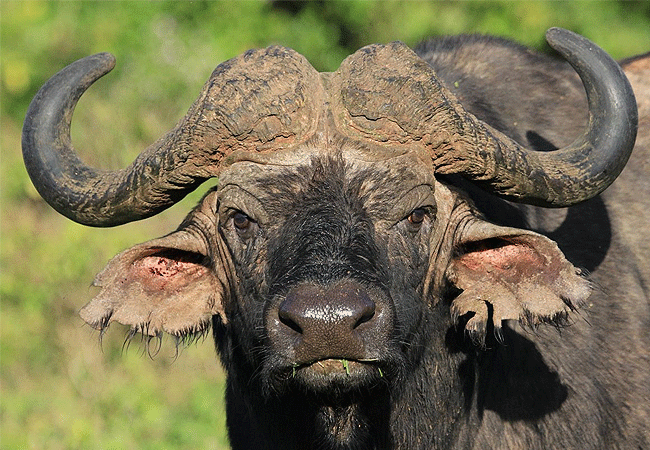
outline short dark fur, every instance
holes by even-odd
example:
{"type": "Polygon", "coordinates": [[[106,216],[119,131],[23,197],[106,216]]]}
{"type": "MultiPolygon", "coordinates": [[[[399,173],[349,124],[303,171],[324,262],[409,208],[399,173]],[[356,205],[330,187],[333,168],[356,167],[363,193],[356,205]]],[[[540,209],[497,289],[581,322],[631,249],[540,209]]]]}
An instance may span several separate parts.
{"type": "MultiPolygon", "coordinates": [[[[350,171],[339,158],[312,161],[311,165],[285,172],[279,179],[259,181],[263,186],[273,186],[264,202],[269,213],[277,218],[278,225],[263,238],[269,259],[265,282],[248,283],[249,274],[256,264],[254,259],[242,261],[239,267],[244,283],[241,289],[255,299],[255,311],[242,311],[242,316],[235,317],[227,333],[222,324],[215,324],[215,335],[223,361],[231,377],[227,396],[230,428],[235,431],[231,438],[234,448],[265,448],[261,442],[276,442],[277,448],[351,448],[386,448],[389,444],[390,398],[405,373],[415,366],[422,349],[413,335],[424,336],[427,332],[417,326],[423,321],[418,291],[426,266],[422,265],[419,274],[398,270],[387,274],[387,249],[378,247],[371,222],[364,208],[373,201],[360,195],[360,182],[374,180],[378,183],[391,183],[387,173],[358,173],[350,180],[350,171]],[[383,292],[398,305],[399,334],[393,337],[394,354],[386,354],[378,363],[382,368],[382,376],[359,381],[360,390],[351,390],[343,384],[338,387],[344,391],[337,394],[334,385],[329,392],[320,394],[307,391],[299,384],[292,383],[265,347],[264,322],[261,312],[273,306],[293,286],[306,282],[328,285],[343,279],[353,279],[383,292]],[[412,350],[404,349],[402,342],[412,342],[412,350]],[[404,360],[401,350],[406,350],[409,361],[404,360]],[[252,417],[244,411],[255,411],[252,417]],[[235,330],[249,330],[242,334],[235,330]]],[[[245,305],[247,301],[243,298],[236,302],[245,305]]]]}
{"type": "MultiPolygon", "coordinates": [[[[313,161],[311,168],[302,169],[311,177],[300,179],[302,171],[288,173],[271,183],[291,189],[299,186],[299,195],[294,195],[289,191],[273,193],[263,200],[269,212],[283,222],[279,235],[273,237],[269,243],[272,250],[269,257],[269,279],[271,295],[280,294],[296,283],[306,281],[325,284],[345,276],[381,286],[386,278],[386,263],[380,260],[379,250],[374,242],[373,225],[364,210],[363,200],[360,196],[360,183],[370,178],[370,174],[361,173],[353,180],[345,180],[345,169],[341,160],[313,161]]],[[[261,184],[270,185],[272,180],[262,180],[261,184]]]]}
{"type": "MultiPolygon", "coordinates": [[[[422,254],[418,272],[390,261],[391,273],[385,272],[389,250],[378,243],[365,209],[375,201],[360,194],[359,180],[374,180],[391,185],[388,173],[355,173],[338,159],[316,159],[309,165],[292,170],[273,180],[261,180],[262,185],[272,187],[265,201],[266,209],[277,218],[277,226],[258,238],[269,255],[269,265],[264,282],[251,276],[257,260],[252,253],[237,263],[244,294],[235,303],[243,308],[240,314],[232,315],[228,328],[215,318],[215,338],[229,377],[227,395],[228,421],[232,448],[332,449],[447,448],[463,436],[462,425],[479,421],[485,408],[502,410],[516,420],[522,414],[532,420],[556,409],[567,396],[567,390],[529,341],[505,328],[506,348],[499,345],[488,329],[487,351],[480,355],[463,332],[463,321],[455,327],[447,311],[451,297],[428,309],[422,299],[421,284],[426,268],[422,254]],[[376,285],[393,299],[398,323],[394,340],[395,355],[386,355],[381,362],[385,377],[361,381],[357,389],[338,391],[342,386],[332,386],[328,392],[312,392],[299,383],[293,383],[289,374],[279,369],[269,348],[262,312],[273,306],[292,286],[307,281],[326,285],[345,277],[355,278],[365,284],[376,285]],[[509,367],[509,359],[517,352],[528,354],[526,359],[509,367]],[[431,371],[435,371],[435,379],[446,383],[432,385],[431,371]],[[478,417],[473,414],[473,400],[479,404],[478,417]],[[444,421],[439,416],[441,408],[446,411],[444,421]],[[460,415],[448,415],[452,409],[460,415]],[[252,306],[247,298],[255,298],[252,306]],[[505,368],[496,372],[496,366],[505,368]]],[[[385,202],[391,191],[374,193],[385,202]]],[[[410,253],[418,258],[417,249],[412,247],[410,253]]]]}

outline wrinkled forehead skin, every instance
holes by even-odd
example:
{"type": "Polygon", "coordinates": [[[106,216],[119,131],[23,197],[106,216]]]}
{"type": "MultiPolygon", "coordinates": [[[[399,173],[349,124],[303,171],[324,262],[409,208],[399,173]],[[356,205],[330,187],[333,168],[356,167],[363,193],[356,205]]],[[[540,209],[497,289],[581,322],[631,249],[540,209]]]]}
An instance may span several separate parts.
{"type": "Polygon", "coordinates": [[[218,190],[219,201],[227,207],[241,210],[251,215],[262,224],[272,221],[264,211],[263,199],[268,195],[268,186],[259,181],[281,179],[281,174],[293,171],[309,170],[312,161],[324,161],[328,159],[340,159],[345,167],[345,178],[349,181],[356,180],[361,182],[362,194],[370,198],[377,197],[395,199],[385,203],[385,210],[375,211],[389,221],[401,219],[411,210],[428,201],[436,203],[433,199],[434,193],[441,195],[446,189],[436,181],[430,160],[421,149],[413,148],[406,152],[404,148],[398,149],[402,154],[379,148],[371,150],[357,143],[343,139],[338,139],[333,142],[314,142],[292,149],[286,149],[271,154],[263,155],[252,153],[238,155],[238,160],[225,168],[220,175],[218,190]],[[380,174],[380,178],[368,174],[380,174]]]}

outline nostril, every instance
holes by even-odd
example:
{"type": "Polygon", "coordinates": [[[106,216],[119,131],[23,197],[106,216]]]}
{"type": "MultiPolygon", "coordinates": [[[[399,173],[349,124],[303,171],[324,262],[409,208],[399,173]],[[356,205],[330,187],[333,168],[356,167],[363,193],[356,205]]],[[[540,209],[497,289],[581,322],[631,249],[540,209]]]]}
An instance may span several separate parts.
{"type": "Polygon", "coordinates": [[[290,304],[286,300],[280,304],[278,315],[280,322],[291,329],[301,335],[303,331],[299,324],[298,326],[297,320],[293,316],[292,312],[290,308],[290,304]]]}
{"type": "Polygon", "coordinates": [[[362,308],[359,312],[359,317],[355,324],[354,323],[353,329],[357,328],[361,325],[372,320],[375,314],[375,303],[368,298],[368,302],[364,304],[362,308]]]}

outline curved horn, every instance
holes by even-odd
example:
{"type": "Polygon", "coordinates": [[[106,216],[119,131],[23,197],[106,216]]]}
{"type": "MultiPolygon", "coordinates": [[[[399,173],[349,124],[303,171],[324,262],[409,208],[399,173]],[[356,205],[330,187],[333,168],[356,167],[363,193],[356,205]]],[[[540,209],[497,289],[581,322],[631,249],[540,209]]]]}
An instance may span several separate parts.
{"type": "Polygon", "coordinates": [[[273,148],[279,148],[305,139],[314,132],[318,114],[309,113],[315,106],[314,93],[318,92],[319,80],[318,74],[303,57],[291,50],[277,46],[249,52],[219,65],[205,85],[199,97],[176,127],[142,152],[128,168],[115,171],[103,171],[87,166],[77,157],[70,139],[71,117],[78,100],[88,87],[112,69],[115,63],[114,57],[107,53],[87,57],[71,64],[55,75],[40,89],[30,104],[23,127],[22,145],[25,164],[35,186],[44,199],[61,214],[82,224],[94,226],[113,226],[152,216],[174,204],[207,179],[218,174],[221,160],[234,151],[266,151],[273,140],[273,148]]]}
{"type": "Polygon", "coordinates": [[[634,145],[637,125],[636,101],[628,81],[619,66],[605,52],[583,37],[566,30],[554,28],[547,32],[548,42],[564,56],[580,75],[587,91],[589,110],[589,124],[583,136],[567,147],[551,152],[539,152],[527,149],[466,111],[454,95],[441,84],[432,68],[402,43],[395,42],[385,46],[374,45],[363,48],[344,61],[332,80],[336,95],[333,100],[337,128],[352,137],[383,143],[393,152],[405,151],[414,146],[425,147],[437,174],[457,173],[480,185],[485,189],[510,200],[549,207],[568,206],[588,199],[602,192],[618,175],[625,165],[634,145]]]}
{"type": "Polygon", "coordinates": [[[179,180],[175,183],[169,179],[177,162],[173,154],[169,154],[169,143],[174,136],[174,132],[145,150],[129,168],[113,172],[101,171],[85,165],[76,155],[70,140],[70,126],[72,113],[79,99],[88,87],[115,67],[115,58],[111,54],[103,53],[84,58],[71,64],[52,77],[39,91],[30,104],[23,127],[22,146],[26,168],[37,190],[46,201],[60,213],[71,219],[83,224],[97,226],[112,226],[150,216],[171,205],[202,182],[205,178],[179,180]]]}
{"type": "Polygon", "coordinates": [[[622,171],[634,146],[637,128],[637,112],[636,101],[631,87],[621,68],[601,49],[585,38],[567,30],[552,28],[547,31],[546,37],[549,44],[571,64],[582,79],[587,95],[589,110],[588,125],[582,136],[568,146],[551,152],[538,152],[527,149],[467,113],[462,113],[463,130],[452,152],[462,161],[448,162],[449,155],[440,157],[441,163],[437,171],[441,173],[459,173],[490,191],[511,200],[547,207],[569,206],[596,196],[610,185],[622,171]],[[461,146],[466,155],[460,156],[457,148],[461,146]]]}

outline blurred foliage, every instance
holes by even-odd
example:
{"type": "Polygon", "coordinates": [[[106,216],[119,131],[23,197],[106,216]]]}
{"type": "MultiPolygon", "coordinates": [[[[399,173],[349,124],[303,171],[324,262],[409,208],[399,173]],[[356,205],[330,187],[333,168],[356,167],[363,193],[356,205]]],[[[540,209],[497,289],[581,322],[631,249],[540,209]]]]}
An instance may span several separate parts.
{"type": "Polygon", "coordinates": [[[111,329],[99,345],[99,336],[81,323],[76,311],[95,293],[89,286],[95,272],[114,254],[131,245],[172,231],[199,196],[199,192],[154,219],[109,230],[89,229],[65,220],[45,205],[32,186],[23,167],[20,152],[20,127],[30,99],[49,76],[75,59],[104,50],[117,55],[118,67],[83,96],[75,113],[72,136],[82,158],[104,169],[126,166],[140,150],[163,134],[183,115],[216,65],[248,49],[277,43],[297,49],[320,71],[334,71],[346,56],[365,44],[401,40],[411,45],[430,36],[460,33],[488,33],[509,37],[542,50],[544,30],[554,25],[568,28],[587,36],[618,58],[650,50],[650,1],[387,2],[338,0],[309,2],[125,1],[98,2],[0,1],[0,141],[1,187],[0,294],[2,302],[0,336],[0,440],[1,448],[67,449],[80,448],[227,448],[223,407],[223,378],[210,341],[182,351],[178,357],[173,343],[165,341],[160,355],[150,360],[135,345],[123,352],[123,333],[111,329]]]}

